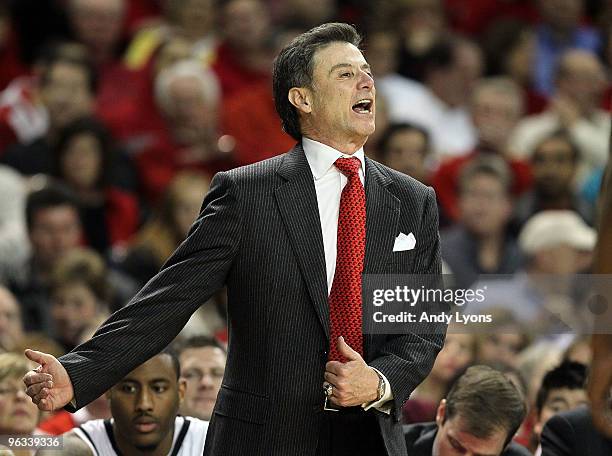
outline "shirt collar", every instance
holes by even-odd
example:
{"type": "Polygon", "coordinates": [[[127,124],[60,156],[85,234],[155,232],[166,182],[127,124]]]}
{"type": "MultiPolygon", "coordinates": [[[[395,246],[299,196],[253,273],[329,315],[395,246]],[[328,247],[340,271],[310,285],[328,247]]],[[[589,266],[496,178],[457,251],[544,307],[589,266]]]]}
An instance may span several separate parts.
{"type": "Polygon", "coordinates": [[[302,146],[313,175],[314,179],[318,180],[324,176],[332,167],[337,159],[342,157],[346,158],[355,157],[359,159],[361,164],[361,169],[365,176],[365,157],[363,147],[351,155],[345,154],[327,145],[302,136],[302,146]]]}

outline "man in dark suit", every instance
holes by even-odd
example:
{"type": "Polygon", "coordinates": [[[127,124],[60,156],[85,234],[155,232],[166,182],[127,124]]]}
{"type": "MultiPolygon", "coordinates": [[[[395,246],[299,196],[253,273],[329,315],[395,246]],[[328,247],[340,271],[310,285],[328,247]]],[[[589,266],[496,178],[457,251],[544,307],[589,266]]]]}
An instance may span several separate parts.
{"type": "Polygon", "coordinates": [[[501,373],[485,366],[472,366],[455,383],[446,398],[441,401],[436,416],[436,422],[416,424],[405,426],[404,432],[409,456],[474,456],[478,455],[495,456],[526,456],[531,455],[527,449],[511,441],[526,414],[526,407],[522,395],[511,381],[501,373]]]}
{"type": "Polygon", "coordinates": [[[548,420],[541,434],[542,456],[612,456],[612,440],[606,438],[601,434],[594,427],[590,409],[585,406],[571,411],[558,414],[548,420]]]}
{"type": "Polygon", "coordinates": [[[29,396],[45,411],[65,406],[72,412],[99,396],[117,380],[170,343],[197,308],[225,283],[228,290],[229,346],[226,369],[208,433],[205,454],[214,456],[269,455],[406,455],[406,448],[399,422],[402,404],[429,372],[444,339],[444,324],[427,334],[362,334],[361,274],[439,274],[441,270],[436,202],[433,189],[363,156],[363,145],[374,130],[375,90],[369,66],[358,48],[360,38],[354,28],[345,24],[324,24],[297,37],[278,55],[274,69],[274,99],[285,130],[299,142],[288,154],[216,175],[198,217],[187,238],[159,272],[128,305],[109,318],[90,340],[58,360],[38,352],[25,352],[42,366],[24,378],[29,396]]]}

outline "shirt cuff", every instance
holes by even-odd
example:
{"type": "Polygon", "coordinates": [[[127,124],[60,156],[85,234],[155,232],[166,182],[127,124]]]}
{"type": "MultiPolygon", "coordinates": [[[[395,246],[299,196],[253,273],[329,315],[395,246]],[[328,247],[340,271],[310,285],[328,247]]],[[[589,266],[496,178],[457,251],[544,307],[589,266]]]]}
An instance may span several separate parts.
{"type": "Polygon", "coordinates": [[[366,403],[362,404],[362,408],[366,411],[374,408],[384,413],[389,414],[391,413],[391,409],[393,405],[392,398],[393,400],[393,395],[390,384],[387,378],[380,371],[375,368],[370,366],[375,372],[381,376],[385,384],[385,392],[383,396],[380,400],[366,403]]]}

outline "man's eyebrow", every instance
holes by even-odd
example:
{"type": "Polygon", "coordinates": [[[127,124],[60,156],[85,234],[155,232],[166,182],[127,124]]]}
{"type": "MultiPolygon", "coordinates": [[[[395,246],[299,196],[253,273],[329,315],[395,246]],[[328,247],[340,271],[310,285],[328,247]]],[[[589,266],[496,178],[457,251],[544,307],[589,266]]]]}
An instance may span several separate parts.
{"type": "MultiPolygon", "coordinates": [[[[340,68],[351,68],[354,66],[348,63],[340,63],[333,66],[332,67],[329,72],[330,74],[336,70],[340,68]]],[[[369,64],[365,63],[360,66],[361,68],[369,71],[371,68],[369,64]]]]}

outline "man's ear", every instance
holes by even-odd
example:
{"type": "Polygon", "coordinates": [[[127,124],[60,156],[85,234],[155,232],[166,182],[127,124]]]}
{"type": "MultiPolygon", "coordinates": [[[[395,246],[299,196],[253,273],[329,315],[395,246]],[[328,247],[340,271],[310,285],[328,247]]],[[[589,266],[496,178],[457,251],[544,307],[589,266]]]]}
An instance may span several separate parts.
{"type": "Polygon", "coordinates": [[[442,426],[443,422],[444,424],[446,409],[446,399],[442,399],[437,409],[436,416],[436,422],[438,426],[442,426]]]}
{"type": "Polygon", "coordinates": [[[312,110],[311,95],[310,91],[306,88],[302,87],[294,87],[289,90],[288,97],[290,103],[300,111],[304,113],[310,113],[312,110]]]}

